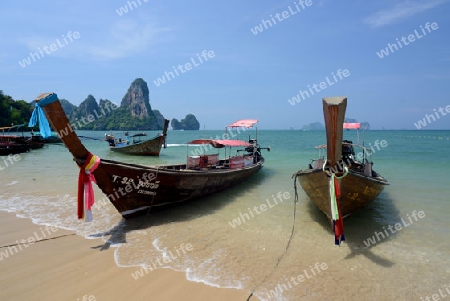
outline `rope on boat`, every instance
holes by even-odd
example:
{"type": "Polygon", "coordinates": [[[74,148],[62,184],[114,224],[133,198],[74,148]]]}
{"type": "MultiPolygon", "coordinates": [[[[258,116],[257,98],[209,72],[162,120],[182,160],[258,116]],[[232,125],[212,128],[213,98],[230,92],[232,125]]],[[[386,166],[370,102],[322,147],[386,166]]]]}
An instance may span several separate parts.
{"type": "Polygon", "coordinates": [[[295,231],[296,212],[296,208],[298,201],[298,196],[296,182],[297,178],[297,174],[293,174],[294,180],[294,187],[295,193],[294,206],[294,210],[292,227],[290,236],[285,249],[283,253],[279,256],[275,265],[270,273],[264,277],[264,278],[252,291],[247,299],[247,301],[251,300],[250,299],[253,295],[257,287],[258,288],[263,283],[270,279],[271,277],[275,272],[284,256],[285,256],[289,248],[291,242],[293,238],[295,231]]]}
{"type": "Polygon", "coordinates": [[[92,137],[84,136],[78,136],[78,138],[81,138],[94,140],[101,141],[106,141],[104,139],[100,139],[92,137]]]}
{"type": "Polygon", "coordinates": [[[298,176],[298,172],[291,177],[294,178],[294,185],[295,197],[296,198],[294,199],[296,204],[298,201],[298,200],[297,183],[296,185],[297,180],[296,182],[298,176]]]}

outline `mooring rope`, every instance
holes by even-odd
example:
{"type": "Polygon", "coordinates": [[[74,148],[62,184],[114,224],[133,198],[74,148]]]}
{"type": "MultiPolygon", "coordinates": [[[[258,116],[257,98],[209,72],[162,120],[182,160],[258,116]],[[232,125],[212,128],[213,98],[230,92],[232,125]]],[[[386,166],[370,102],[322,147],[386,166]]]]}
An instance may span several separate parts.
{"type": "MultiPolygon", "coordinates": [[[[32,244],[49,240],[51,240],[64,237],[70,236],[77,235],[76,233],[72,233],[70,234],[66,234],[54,237],[46,238],[42,238],[44,239],[34,241],[32,244]]],[[[0,245],[0,249],[3,248],[9,247],[22,245],[26,243],[15,243],[17,244],[13,244],[1,246],[0,245]]],[[[30,245],[32,243],[27,243],[30,245]]]]}
{"type": "Polygon", "coordinates": [[[265,282],[271,278],[271,277],[275,272],[284,256],[285,256],[289,248],[295,232],[296,210],[296,206],[298,202],[298,196],[296,183],[297,175],[295,174],[293,175],[294,179],[294,187],[295,193],[294,206],[294,210],[292,227],[290,236],[285,249],[283,253],[279,256],[275,265],[270,273],[264,277],[264,278],[252,291],[247,299],[247,301],[249,301],[258,287],[265,282]]]}

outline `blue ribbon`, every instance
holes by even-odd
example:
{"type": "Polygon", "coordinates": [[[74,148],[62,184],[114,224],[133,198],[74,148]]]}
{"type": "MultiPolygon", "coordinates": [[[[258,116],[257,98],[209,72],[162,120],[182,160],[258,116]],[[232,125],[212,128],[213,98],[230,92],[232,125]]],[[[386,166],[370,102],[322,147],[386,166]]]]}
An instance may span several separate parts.
{"type": "Polygon", "coordinates": [[[35,126],[38,121],[39,125],[40,133],[44,139],[51,136],[51,130],[47,119],[43,110],[42,111],[42,107],[52,103],[58,100],[57,94],[53,93],[38,101],[40,102],[36,102],[35,107],[29,122],[28,127],[33,127],[35,126]]]}

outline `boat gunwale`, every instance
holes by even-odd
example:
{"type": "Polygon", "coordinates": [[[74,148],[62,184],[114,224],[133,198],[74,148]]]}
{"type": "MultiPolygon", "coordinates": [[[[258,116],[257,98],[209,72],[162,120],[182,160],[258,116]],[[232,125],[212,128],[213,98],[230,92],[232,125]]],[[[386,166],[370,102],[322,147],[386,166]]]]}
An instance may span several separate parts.
{"type": "Polygon", "coordinates": [[[105,159],[101,159],[101,163],[110,164],[116,166],[121,166],[138,170],[151,171],[160,173],[164,172],[165,173],[191,174],[189,175],[198,174],[211,174],[228,173],[232,173],[243,170],[247,170],[252,169],[258,167],[263,167],[264,160],[263,156],[257,163],[250,166],[245,166],[240,168],[230,169],[231,168],[223,169],[219,168],[217,169],[213,168],[201,169],[186,169],[188,168],[180,169],[171,169],[167,167],[186,166],[185,163],[176,164],[158,165],[142,165],[130,163],[121,162],[112,160],[105,159]]]}
{"type": "MultiPolygon", "coordinates": [[[[386,179],[377,173],[379,178],[370,177],[361,173],[355,171],[349,168],[348,172],[354,176],[364,179],[370,180],[377,183],[384,185],[390,185],[390,182],[386,179]]],[[[323,172],[323,170],[321,169],[306,169],[304,170],[299,170],[296,174],[295,172],[294,176],[305,176],[312,173],[319,172],[323,172]]]]}

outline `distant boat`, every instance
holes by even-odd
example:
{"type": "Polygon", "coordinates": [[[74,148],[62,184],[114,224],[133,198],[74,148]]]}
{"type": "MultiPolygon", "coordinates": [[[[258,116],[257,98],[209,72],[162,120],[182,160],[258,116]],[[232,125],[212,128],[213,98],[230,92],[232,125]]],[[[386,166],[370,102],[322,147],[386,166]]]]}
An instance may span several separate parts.
{"type": "Polygon", "coordinates": [[[13,154],[17,154],[27,152],[32,149],[32,145],[26,141],[25,137],[17,135],[13,135],[9,133],[13,129],[18,126],[13,126],[11,127],[4,127],[0,128],[1,133],[0,136],[0,154],[1,156],[13,154]]]}
{"type": "Polygon", "coordinates": [[[44,147],[45,143],[45,142],[38,138],[40,137],[37,136],[26,137],[26,143],[30,145],[31,149],[39,149],[44,147]]]}
{"type": "Polygon", "coordinates": [[[359,129],[360,123],[344,124],[344,119],[347,101],[347,98],[332,97],[334,98],[323,98],[323,106],[326,130],[327,144],[316,147],[321,152],[319,158],[312,161],[308,168],[299,171],[294,175],[298,180],[302,187],[313,203],[331,219],[333,218],[330,190],[330,177],[332,173],[338,178],[342,176],[339,180],[340,198],[340,213],[344,217],[359,211],[375,200],[389,182],[383,177],[372,169],[373,163],[371,159],[367,148],[347,140],[342,141],[343,132],[343,128],[352,129],[359,129]],[[355,148],[359,148],[362,150],[363,158],[358,160],[355,155],[355,148]]]}
{"type": "Polygon", "coordinates": [[[8,140],[0,140],[0,156],[6,156],[12,154],[16,154],[28,152],[31,148],[31,146],[25,143],[18,143],[14,141],[8,140]]]}
{"type": "MultiPolygon", "coordinates": [[[[188,156],[186,163],[155,166],[145,166],[97,158],[87,150],[73,131],[61,137],[65,145],[74,156],[74,160],[80,168],[80,178],[94,177],[98,186],[107,196],[111,202],[124,218],[128,218],[148,212],[149,208],[165,206],[203,197],[220,191],[241,183],[262,168],[264,160],[261,154],[261,148],[258,144],[257,139],[251,139],[247,142],[238,140],[215,140],[207,139],[191,141],[187,144],[207,144],[217,149],[228,147],[243,147],[241,155],[231,156],[231,151],[228,158],[219,159],[218,154],[188,156]],[[92,166],[96,167],[92,170],[92,166]]],[[[70,125],[55,93],[45,93],[38,96],[35,104],[43,109],[52,127],[60,132],[70,125]]],[[[228,126],[230,127],[252,127],[258,120],[242,120],[228,126]]],[[[78,217],[82,216],[83,210],[78,210],[78,217]]],[[[79,188],[86,187],[81,180],[79,188]]]]}
{"type": "MultiPolygon", "coordinates": [[[[44,145],[48,143],[61,143],[61,140],[56,136],[51,136],[44,139],[40,134],[35,134],[31,128],[31,136],[24,136],[25,129],[29,130],[30,129],[25,123],[20,125],[14,125],[10,127],[4,127],[0,128],[2,134],[0,137],[0,142],[3,142],[3,145],[5,144],[4,142],[7,141],[14,142],[15,145],[21,145],[25,144],[29,146],[29,149],[36,149],[43,148],[44,145]],[[15,135],[11,133],[18,132],[22,132],[22,135],[15,135]]],[[[26,149],[26,147],[19,147],[13,146],[17,149],[26,149]]]]}
{"type": "Polygon", "coordinates": [[[165,118],[164,128],[162,134],[158,134],[158,135],[151,139],[142,141],[140,137],[146,136],[146,133],[140,133],[129,136],[127,131],[124,139],[119,138],[119,140],[112,135],[105,134],[105,139],[109,144],[111,150],[117,152],[133,155],[152,156],[159,156],[162,146],[166,147],[166,139],[169,122],[169,120],[165,118]],[[137,136],[140,139],[136,139],[137,136]]]}
{"type": "Polygon", "coordinates": [[[30,137],[28,141],[39,142],[39,143],[50,144],[62,143],[61,139],[57,136],[54,135],[44,138],[39,134],[35,134],[33,131],[31,138],[30,137]]]}

